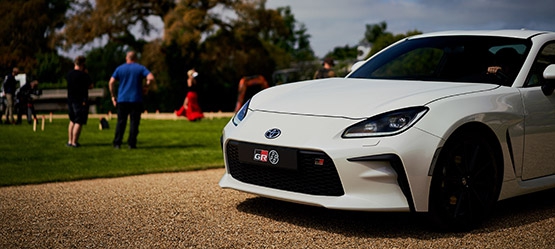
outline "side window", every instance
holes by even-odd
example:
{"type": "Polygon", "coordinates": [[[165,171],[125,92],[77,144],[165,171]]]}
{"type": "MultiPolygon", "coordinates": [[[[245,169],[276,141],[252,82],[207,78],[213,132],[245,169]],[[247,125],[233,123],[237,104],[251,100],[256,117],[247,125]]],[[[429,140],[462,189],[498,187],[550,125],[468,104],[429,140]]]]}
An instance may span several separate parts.
{"type": "Polygon", "coordinates": [[[555,42],[551,42],[546,45],[542,48],[540,52],[537,56],[535,61],[531,68],[529,75],[526,82],[525,87],[531,87],[538,86],[542,85],[543,79],[543,72],[548,65],[555,64],[555,42]]]}

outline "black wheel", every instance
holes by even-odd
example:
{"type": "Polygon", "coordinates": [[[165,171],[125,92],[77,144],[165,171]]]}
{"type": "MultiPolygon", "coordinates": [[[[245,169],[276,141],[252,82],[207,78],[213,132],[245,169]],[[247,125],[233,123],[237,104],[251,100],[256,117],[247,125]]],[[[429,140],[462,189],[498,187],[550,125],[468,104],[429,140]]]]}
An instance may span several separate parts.
{"type": "Polygon", "coordinates": [[[433,172],[429,200],[429,214],[437,228],[451,230],[470,230],[481,224],[494,207],[499,195],[502,177],[502,169],[498,160],[496,160],[495,150],[485,137],[468,132],[462,132],[449,139],[441,151],[433,172]]]}

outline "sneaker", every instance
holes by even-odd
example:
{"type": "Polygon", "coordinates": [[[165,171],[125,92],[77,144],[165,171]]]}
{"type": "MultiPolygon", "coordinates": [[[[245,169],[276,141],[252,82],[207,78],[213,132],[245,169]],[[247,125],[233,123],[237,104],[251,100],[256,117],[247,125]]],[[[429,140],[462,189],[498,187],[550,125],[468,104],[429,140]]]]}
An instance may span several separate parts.
{"type": "Polygon", "coordinates": [[[65,145],[68,147],[75,148],[79,148],[81,145],[78,143],[74,144],[68,143],[65,145]]]}
{"type": "Polygon", "coordinates": [[[121,145],[113,145],[114,149],[120,149],[121,147],[121,145]]]}

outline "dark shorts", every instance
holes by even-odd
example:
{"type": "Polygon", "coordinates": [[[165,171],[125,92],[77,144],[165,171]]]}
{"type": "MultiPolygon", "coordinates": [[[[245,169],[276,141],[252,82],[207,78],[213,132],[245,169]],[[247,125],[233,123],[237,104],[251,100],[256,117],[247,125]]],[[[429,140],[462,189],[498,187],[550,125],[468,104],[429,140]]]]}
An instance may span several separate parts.
{"type": "Polygon", "coordinates": [[[83,103],[81,102],[68,102],[69,116],[69,118],[71,122],[83,125],[87,123],[89,111],[89,106],[87,105],[83,105],[83,103]]]}

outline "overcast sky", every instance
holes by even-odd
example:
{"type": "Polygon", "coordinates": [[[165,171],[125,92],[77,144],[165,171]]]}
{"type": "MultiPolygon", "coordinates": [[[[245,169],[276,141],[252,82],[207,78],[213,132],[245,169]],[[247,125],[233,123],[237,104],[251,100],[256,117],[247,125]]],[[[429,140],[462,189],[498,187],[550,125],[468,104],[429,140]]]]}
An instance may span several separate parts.
{"type": "Polygon", "coordinates": [[[375,24],[385,21],[387,25],[387,31],[397,34],[416,29],[425,33],[436,31],[453,30],[502,29],[519,29],[542,30],[555,31],[555,1],[551,0],[341,0],[319,0],[315,1],[301,0],[267,0],[266,8],[273,8],[289,6],[298,23],[305,23],[308,32],[311,36],[310,42],[313,49],[318,57],[322,57],[335,47],[348,45],[353,46],[358,44],[364,35],[366,24],[375,24]]]}

